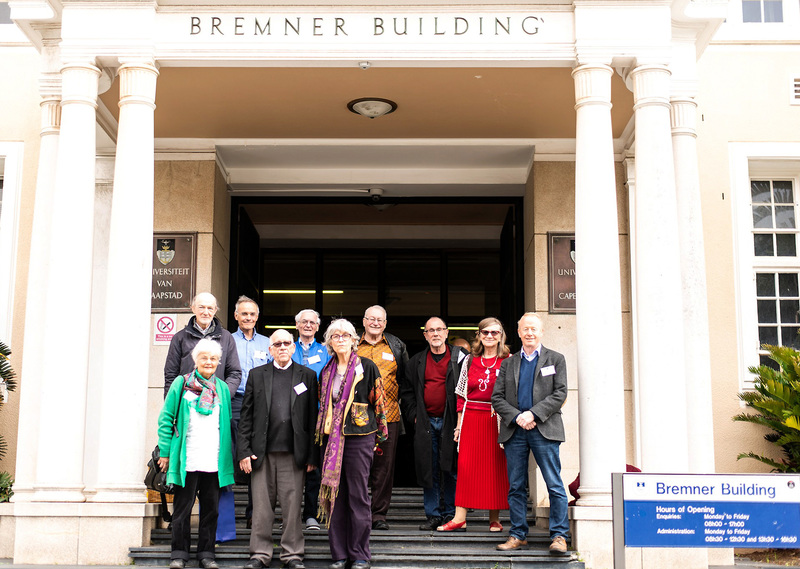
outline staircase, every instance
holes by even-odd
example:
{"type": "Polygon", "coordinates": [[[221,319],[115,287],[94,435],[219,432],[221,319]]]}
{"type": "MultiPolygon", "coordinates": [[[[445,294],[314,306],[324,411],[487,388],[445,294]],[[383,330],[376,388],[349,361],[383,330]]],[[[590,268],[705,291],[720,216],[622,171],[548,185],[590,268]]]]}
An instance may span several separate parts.
{"type": "MultiPolygon", "coordinates": [[[[547,533],[532,527],[528,540],[529,550],[502,552],[495,549],[496,545],[505,541],[508,535],[508,511],[501,512],[501,521],[504,526],[504,532],[490,533],[488,529],[488,511],[469,512],[467,519],[467,531],[446,533],[421,531],[417,528],[425,519],[420,488],[395,488],[387,520],[390,526],[388,531],[373,531],[370,540],[373,566],[380,569],[585,569],[573,551],[565,555],[551,555],[548,550],[550,541],[547,533]]],[[[247,499],[246,489],[236,486],[237,540],[216,545],[216,559],[222,567],[242,567],[249,559],[248,548],[250,532],[245,526],[244,511],[247,499]]],[[[156,529],[151,532],[151,546],[130,548],[130,557],[135,565],[166,566],[170,563],[170,530],[156,529]]],[[[315,531],[305,530],[305,565],[310,569],[326,569],[331,562],[326,529],[315,531]]],[[[277,568],[283,566],[279,560],[280,516],[278,512],[273,535],[277,549],[270,567],[277,568]]],[[[194,530],[191,541],[196,544],[197,534],[194,530]]],[[[196,566],[196,560],[191,560],[190,565],[196,566]]]]}

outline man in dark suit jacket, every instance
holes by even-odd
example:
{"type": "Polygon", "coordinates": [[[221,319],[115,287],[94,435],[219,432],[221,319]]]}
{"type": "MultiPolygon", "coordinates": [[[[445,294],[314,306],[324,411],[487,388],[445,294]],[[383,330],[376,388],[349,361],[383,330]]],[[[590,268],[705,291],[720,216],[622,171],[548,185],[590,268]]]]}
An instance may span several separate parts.
{"type": "Polygon", "coordinates": [[[320,461],[313,442],[317,413],[317,375],[307,367],[292,362],[291,358],[295,348],[293,337],[288,331],[281,329],[271,334],[270,352],[274,358],[273,362],[254,368],[250,372],[242,404],[238,438],[238,455],[242,472],[251,473],[251,485],[254,504],[250,545],[250,560],[244,567],[248,569],[261,569],[270,565],[273,551],[272,530],[277,500],[281,503],[283,523],[280,558],[288,569],[303,569],[304,542],[300,517],[300,509],[304,483],[304,473],[316,467],[320,461]]]}
{"type": "Polygon", "coordinates": [[[567,551],[565,538],[569,530],[567,496],[561,476],[559,446],[566,439],[560,410],[567,397],[567,379],[564,355],[541,346],[543,323],[537,314],[530,312],[523,315],[518,324],[518,332],[523,344],[522,350],[503,361],[492,395],[492,405],[501,418],[498,442],[504,445],[509,478],[509,505],[511,526],[507,542],[496,547],[500,550],[526,549],[528,532],[526,479],[528,472],[528,455],[532,451],[547,486],[550,500],[550,552],[563,554],[567,551]]]}

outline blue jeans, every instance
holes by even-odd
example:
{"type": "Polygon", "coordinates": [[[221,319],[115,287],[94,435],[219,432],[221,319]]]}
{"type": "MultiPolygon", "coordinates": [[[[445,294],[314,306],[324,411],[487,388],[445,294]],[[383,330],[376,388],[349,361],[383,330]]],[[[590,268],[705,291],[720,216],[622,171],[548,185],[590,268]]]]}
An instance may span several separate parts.
{"type": "Polygon", "coordinates": [[[541,435],[538,429],[526,430],[518,427],[512,436],[504,445],[509,481],[509,494],[508,498],[511,524],[509,535],[522,540],[526,539],[528,534],[526,481],[528,473],[529,451],[532,452],[548,489],[550,504],[549,530],[551,539],[559,536],[566,537],[569,531],[567,495],[560,475],[561,467],[559,453],[560,442],[547,439],[541,435]]]}
{"type": "Polygon", "coordinates": [[[440,470],[439,450],[441,445],[443,422],[443,418],[431,417],[430,422],[430,429],[432,453],[432,488],[423,488],[423,496],[425,513],[427,517],[443,518],[455,516],[455,508],[456,476],[454,472],[444,472],[440,470]]]}

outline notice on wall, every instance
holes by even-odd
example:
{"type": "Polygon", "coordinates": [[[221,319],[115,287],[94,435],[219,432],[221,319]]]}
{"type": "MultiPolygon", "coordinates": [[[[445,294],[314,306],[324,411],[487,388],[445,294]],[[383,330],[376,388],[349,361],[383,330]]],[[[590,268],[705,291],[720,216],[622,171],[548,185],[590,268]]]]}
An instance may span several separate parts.
{"type": "Polygon", "coordinates": [[[154,314],[153,317],[154,321],[153,332],[154,336],[153,345],[169,345],[177,330],[177,314],[154,314]]]}
{"type": "Polygon", "coordinates": [[[154,234],[151,305],[152,312],[187,312],[191,310],[190,306],[194,293],[196,270],[196,234],[176,234],[154,234]]]}
{"type": "MultiPolygon", "coordinates": [[[[613,475],[622,478],[624,517],[624,546],[629,547],[740,547],[797,548],[800,537],[800,475],[770,474],[729,475],[725,474],[700,475],[631,473],[613,475]]],[[[617,512],[615,495],[615,517],[617,512]]]]}
{"type": "Polygon", "coordinates": [[[576,309],[575,274],[575,234],[549,232],[548,238],[549,313],[575,313],[576,309]]]}

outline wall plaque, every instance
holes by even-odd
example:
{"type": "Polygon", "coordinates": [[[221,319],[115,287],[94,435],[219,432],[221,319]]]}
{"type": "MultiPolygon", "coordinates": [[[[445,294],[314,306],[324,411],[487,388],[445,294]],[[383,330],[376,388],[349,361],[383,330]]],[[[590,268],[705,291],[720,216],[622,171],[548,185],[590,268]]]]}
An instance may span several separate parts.
{"type": "Polygon", "coordinates": [[[575,274],[575,234],[548,232],[548,239],[549,298],[549,313],[575,313],[576,309],[575,274]]]}
{"type": "Polygon", "coordinates": [[[190,304],[195,292],[196,262],[196,234],[176,233],[165,234],[158,233],[154,235],[151,305],[152,312],[191,312],[190,304]]]}

